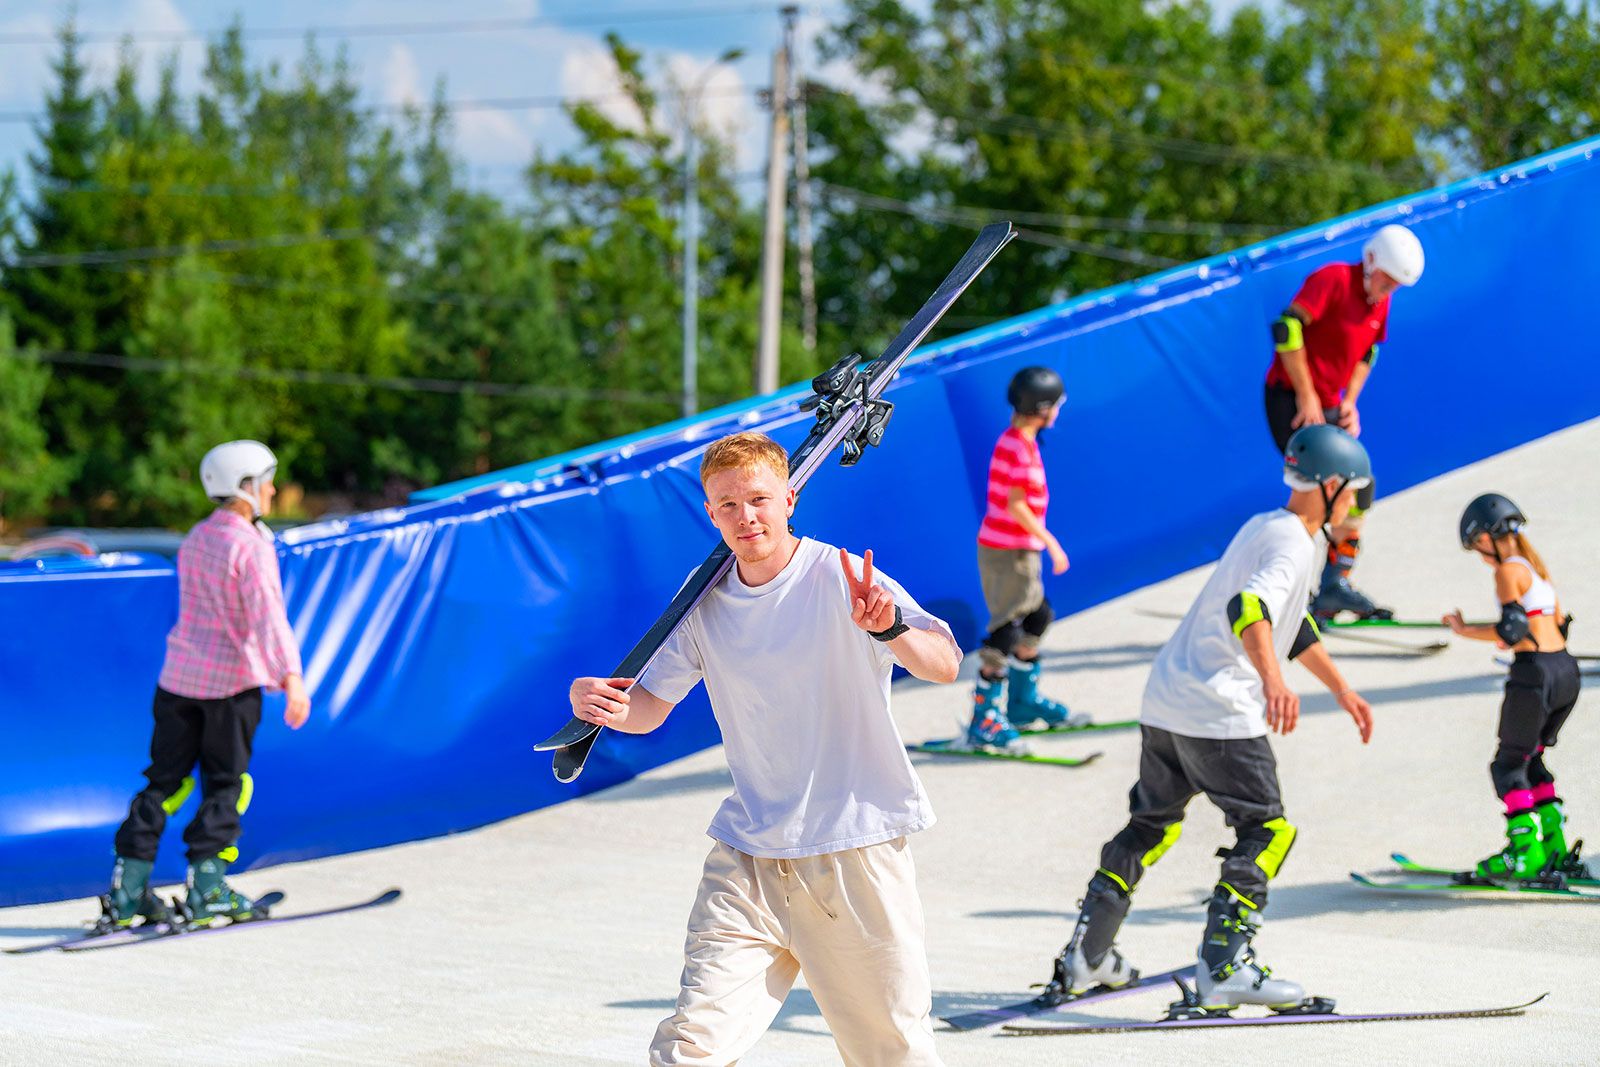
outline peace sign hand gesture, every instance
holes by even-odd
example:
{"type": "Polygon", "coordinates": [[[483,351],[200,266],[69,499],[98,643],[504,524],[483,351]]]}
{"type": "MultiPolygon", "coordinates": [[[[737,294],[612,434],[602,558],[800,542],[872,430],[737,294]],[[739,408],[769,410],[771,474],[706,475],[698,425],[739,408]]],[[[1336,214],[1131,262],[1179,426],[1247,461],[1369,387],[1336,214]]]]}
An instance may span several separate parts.
{"type": "Polygon", "coordinates": [[[840,548],[840,559],[846,578],[852,606],[852,622],[866,632],[882,632],[895,624],[895,607],[892,594],[884,587],[873,584],[873,550],[867,549],[863,556],[863,574],[858,578],[855,574],[847,549],[840,548]]]}

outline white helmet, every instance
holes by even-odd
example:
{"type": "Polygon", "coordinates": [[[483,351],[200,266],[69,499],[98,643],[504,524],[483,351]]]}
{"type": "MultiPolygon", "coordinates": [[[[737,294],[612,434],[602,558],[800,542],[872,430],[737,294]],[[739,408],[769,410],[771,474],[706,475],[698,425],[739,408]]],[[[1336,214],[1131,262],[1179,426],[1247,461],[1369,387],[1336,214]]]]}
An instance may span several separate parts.
{"type": "Polygon", "coordinates": [[[1413,286],[1420,278],[1424,269],[1424,255],[1422,245],[1414,233],[1403,225],[1391,224],[1384,226],[1368,240],[1363,249],[1363,264],[1366,271],[1381,269],[1402,286],[1413,286]]]}
{"type": "Polygon", "coordinates": [[[256,519],[261,515],[258,493],[261,482],[272,475],[277,466],[276,457],[266,445],[254,440],[236,440],[217,445],[205,454],[200,465],[200,476],[203,488],[209,497],[221,503],[236,498],[250,502],[256,519]],[[246,482],[250,483],[250,493],[242,491],[246,482]]]}

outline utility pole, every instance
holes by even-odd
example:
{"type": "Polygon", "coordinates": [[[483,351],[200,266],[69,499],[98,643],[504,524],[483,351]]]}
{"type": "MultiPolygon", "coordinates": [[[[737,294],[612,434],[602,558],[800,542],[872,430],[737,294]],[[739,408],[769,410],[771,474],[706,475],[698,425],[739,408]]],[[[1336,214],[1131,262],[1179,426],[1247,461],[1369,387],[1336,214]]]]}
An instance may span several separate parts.
{"type": "Polygon", "coordinates": [[[697,183],[698,161],[698,142],[692,98],[686,124],[684,234],[684,293],[682,319],[683,350],[682,355],[682,417],[689,418],[696,414],[698,408],[697,387],[698,344],[697,329],[699,210],[697,183]]]}
{"type": "Polygon", "coordinates": [[[787,168],[787,148],[789,136],[789,55],[798,8],[791,5],[780,9],[784,20],[783,40],[774,53],[770,101],[772,112],[766,194],[767,198],[763,252],[759,342],[755,372],[755,391],[759,396],[774,392],[778,387],[778,363],[781,323],[787,168]]]}
{"type": "Polygon", "coordinates": [[[743,48],[731,48],[707,65],[685,95],[685,166],[683,312],[682,389],[681,413],[684,418],[690,418],[698,412],[697,379],[698,353],[698,269],[699,209],[698,188],[699,146],[696,122],[701,95],[709,78],[717,66],[735,61],[744,54],[743,48]]]}
{"type": "Polygon", "coordinates": [[[801,303],[802,336],[805,349],[810,353],[816,349],[817,311],[814,272],[808,155],[807,104],[807,85],[800,68],[799,54],[797,49],[793,57],[795,66],[794,125],[796,196],[795,200],[797,233],[798,269],[801,303]]]}

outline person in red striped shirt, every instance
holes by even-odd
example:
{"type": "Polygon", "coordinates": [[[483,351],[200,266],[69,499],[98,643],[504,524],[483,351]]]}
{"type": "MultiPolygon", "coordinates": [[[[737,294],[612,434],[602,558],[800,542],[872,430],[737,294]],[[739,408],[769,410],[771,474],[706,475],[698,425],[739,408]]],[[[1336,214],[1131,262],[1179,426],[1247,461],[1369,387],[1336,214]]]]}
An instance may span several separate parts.
{"type": "Polygon", "coordinates": [[[1054,616],[1042,583],[1042,553],[1049,553],[1053,574],[1063,574],[1069,567],[1068,555],[1044,523],[1049,495],[1038,439],[1041,431],[1055,424],[1064,399],[1064,383],[1056,370],[1036,365],[1022,369],[1011,379],[1007,396],[1013,410],[1010,427],[998,438],[989,467],[986,511],[977,537],[979,573],[989,614],[988,635],[979,650],[981,663],[974,694],[974,709],[966,740],[971,746],[1008,751],[1024,749],[1019,730],[1030,727],[1049,728],[1087,723],[1088,717],[1039,693],[1038,643],[1054,616]]]}
{"type": "Polygon", "coordinates": [[[109,928],[127,927],[138,917],[146,923],[173,921],[148,884],[167,816],[177,812],[197,783],[192,769],[199,763],[200,805],[184,836],[190,854],[186,896],[180,903],[184,922],[204,926],[218,918],[249,919],[265,911],[230,887],[224,877],[227,865],[237,859],[241,817],[254,791],[248,769],[265,687],[286,691],[285,723],[297,730],[307,721],[310,709],[297,642],[287,619],[271,532],[261,520],[272,506],[277,459],[263,443],[244,439],[215,446],[201,461],[202,487],[219,506],[187,534],[178,552],[179,618],[167,637],[167,653],[153,700],[153,730],[146,787],[135,796],[115,838],[116,861],[100,924],[109,928]]]}

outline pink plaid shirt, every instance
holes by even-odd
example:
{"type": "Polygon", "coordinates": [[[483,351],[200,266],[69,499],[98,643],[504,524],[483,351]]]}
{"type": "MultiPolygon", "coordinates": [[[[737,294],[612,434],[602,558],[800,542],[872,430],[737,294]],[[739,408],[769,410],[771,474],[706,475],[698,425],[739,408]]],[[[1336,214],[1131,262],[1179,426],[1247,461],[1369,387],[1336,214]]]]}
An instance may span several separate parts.
{"type": "Polygon", "coordinates": [[[197,699],[224,698],[255,687],[280,687],[286,675],[302,671],[297,642],[287,620],[275,549],[252,522],[227,508],[219,508],[192,529],[180,546],[178,557],[180,604],[179,620],[167,637],[167,653],[158,686],[176,695],[197,699]]]}

